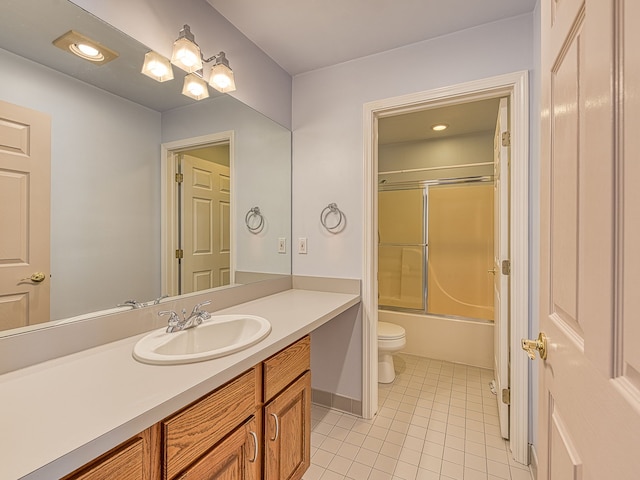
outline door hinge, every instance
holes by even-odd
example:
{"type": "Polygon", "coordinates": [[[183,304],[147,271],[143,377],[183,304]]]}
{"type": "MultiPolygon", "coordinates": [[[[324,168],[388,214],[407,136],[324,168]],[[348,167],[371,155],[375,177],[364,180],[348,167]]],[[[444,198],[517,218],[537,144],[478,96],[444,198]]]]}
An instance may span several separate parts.
{"type": "Polygon", "coordinates": [[[182,183],[183,181],[183,174],[181,173],[176,173],[175,175],[175,179],[176,183],[182,183]]]}
{"type": "Polygon", "coordinates": [[[501,266],[501,270],[503,275],[510,275],[511,273],[511,265],[510,260],[503,260],[501,266]]]}
{"type": "Polygon", "coordinates": [[[176,259],[182,259],[184,257],[184,253],[182,249],[177,249],[175,252],[176,259]]]}
{"type": "Polygon", "coordinates": [[[506,389],[502,389],[502,402],[507,405],[510,405],[510,389],[508,388],[504,388],[506,389]]]}
{"type": "Polygon", "coordinates": [[[507,147],[511,146],[511,136],[510,131],[504,131],[506,132],[502,132],[502,145],[503,147],[507,147]]]}

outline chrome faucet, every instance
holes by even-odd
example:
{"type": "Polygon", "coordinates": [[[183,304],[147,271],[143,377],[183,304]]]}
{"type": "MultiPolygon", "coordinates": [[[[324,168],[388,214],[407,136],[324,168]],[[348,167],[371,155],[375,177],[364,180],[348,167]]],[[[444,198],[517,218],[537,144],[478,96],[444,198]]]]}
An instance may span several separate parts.
{"type": "Polygon", "coordinates": [[[156,305],[160,303],[161,300],[168,297],[168,295],[163,295],[154,300],[146,302],[139,302],[136,300],[127,300],[121,304],[115,305],[118,307],[124,307],[126,306],[134,308],[132,309],[137,309],[152,305],[156,305]]]}
{"type": "Polygon", "coordinates": [[[171,333],[184,330],[198,326],[205,320],[209,319],[211,316],[209,312],[200,309],[202,306],[210,304],[210,300],[195,305],[192,311],[188,317],[186,315],[186,310],[182,308],[182,320],[175,311],[161,311],[157,314],[160,316],[169,315],[168,325],[166,332],[171,333]]]}

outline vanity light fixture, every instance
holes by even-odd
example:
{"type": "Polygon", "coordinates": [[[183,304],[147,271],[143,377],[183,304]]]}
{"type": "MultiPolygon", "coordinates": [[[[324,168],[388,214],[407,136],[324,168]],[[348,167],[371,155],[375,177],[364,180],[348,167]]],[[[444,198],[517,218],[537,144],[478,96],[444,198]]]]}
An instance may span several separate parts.
{"type": "Polygon", "coordinates": [[[195,37],[191,31],[189,25],[185,24],[179,33],[178,39],[174,42],[172,55],[170,64],[166,58],[153,51],[148,52],[145,57],[142,73],[160,82],[172,79],[173,75],[171,64],[175,65],[188,73],[184,80],[182,93],[187,96],[196,100],[200,100],[209,97],[207,83],[203,77],[203,65],[214,61],[210,71],[209,86],[223,93],[231,92],[236,90],[233,72],[229,66],[229,62],[224,52],[218,54],[206,59],[203,56],[199,46],[195,41],[195,37]]]}
{"type": "Polygon", "coordinates": [[[449,125],[447,124],[436,124],[431,127],[431,129],[434,131],[442,131],[447,129],[449,125]]]}
{"type": "Polygon", "coordinates": [[[171,63],[175,65],[188,73],[195,72],[203,68],[202,55],[200,48],[195,41],[195,36],[191,33],[189,25],[184,24],[182,31],[180,30],[178,39],[174,42],[171,63]]]}
{"type": "Polygon", "coordinates": [[[145,58],[141,73],[142,73],[160,82],[171,80],[174,78],[172,67],[168,59],[153,51],[150,51],[145,54],[145,58]]]}
{"type": "Polygon", "coordinates": [[[117,58],[119,54],[96,41],[84,35],[72,30],[70,30],[52,42],[54,46],[66,51],[70,52],[83,59],[91,62],[97,65],[102,65],[117,58]]]}
{"type": "Polygon", "coordinates": [[[191,98],[198,100],[204,99],[209,97],[209,93],[208,91],[207,84],[197,72],[189,74],[185,77],[183,87],[182,94],[191,98]]]}
{"type": "Polygon", "coordinates": [[[236,90],[234,79],[233,72],[229,66],[229,63],[224,52],[220,52],[217,56],[214,56],[215,62],[211,69],[209,83],[210,86],[223,93],[234,91],[236,90]]]}

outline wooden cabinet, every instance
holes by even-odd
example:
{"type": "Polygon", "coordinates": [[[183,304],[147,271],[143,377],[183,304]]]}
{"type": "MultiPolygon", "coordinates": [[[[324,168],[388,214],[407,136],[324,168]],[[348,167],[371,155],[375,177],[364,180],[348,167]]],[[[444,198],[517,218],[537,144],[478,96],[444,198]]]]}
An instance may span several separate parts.
{"type": "Polygon", "coordinates": [[[158,425],[154,425],[86,465],[66,476],[61,480],[111,480],[116,478],[120,480],[155,480],[159,478],[160,464],[159,465],[160,439],[158,425]]]}
{"type": "Polygon", "coordinates": [[[265,459],[264,476],[265,480],[299,480],[310,465],[310,433],[311,381],[310,372],[307,371],[289,387],[264,407],[265,429],[265,459]]]}
{"type": "Polygon", "coordinates": [[[237,377],[64,478],[66,480],[300,480],[310,464],[310,413],[311,405],[310,340],[308,335],[237,377]]]}
{"type": "Polygon", "coordinates": [[[260,406],[261,387],[260,369],[255,367],[161,422],[164,443],[163,454],[163,480],[172,479],[211,448],[219,441],[251,416],[260,406]]]}
{"type": "Polygon", "coordinates": [[[263,362],[263,372],[265,452],[264,480],[299,480],[310,465],[310,434],[311,392],[310,359],[310,338],[307,336],[263,362]]]}
{"type": "Polygon", "coordinates": [[[223,440],[177,478],[179,480],[210,480],[214,479],[235,480],[261,480],[261,460],[260,456],[261,448],[260,421],[253,415],[246,423],[238,428],[230,435],[223,440]]]}

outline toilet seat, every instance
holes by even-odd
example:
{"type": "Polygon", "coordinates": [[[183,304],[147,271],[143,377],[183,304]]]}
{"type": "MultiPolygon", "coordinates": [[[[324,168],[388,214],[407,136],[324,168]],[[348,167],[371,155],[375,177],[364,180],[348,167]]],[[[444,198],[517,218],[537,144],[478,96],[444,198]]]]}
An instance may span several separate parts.
{"type": "Polygon", "coordinates": [[[378,322],[378,339],[385,340],[392,340],[401,338],[405,337],[406,333],[404,328],[398,325],[386,322],[378,322]]]}

